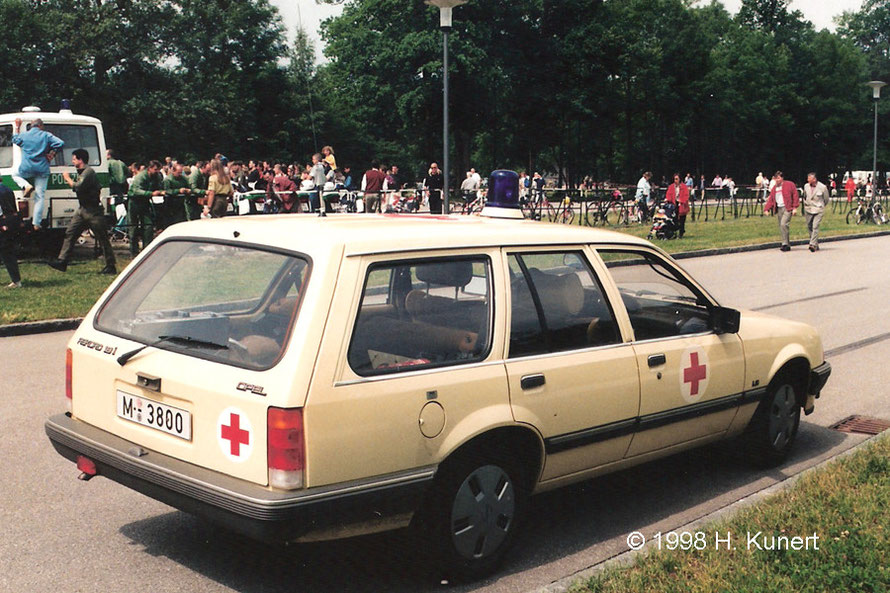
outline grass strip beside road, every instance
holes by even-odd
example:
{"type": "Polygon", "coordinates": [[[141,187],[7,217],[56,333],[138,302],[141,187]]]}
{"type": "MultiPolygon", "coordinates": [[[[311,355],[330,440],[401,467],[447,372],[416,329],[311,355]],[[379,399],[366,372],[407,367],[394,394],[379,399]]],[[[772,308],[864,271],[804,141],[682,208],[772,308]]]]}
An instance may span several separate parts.
{"type": "Polygon", "coordinates": [[[852,591],[875,592],[890,590],[890,438],[883,437],[869,443],[852,454],[804,475],[797,483],[731,518],[699,528],[704,543],[699,550],[668,549],[668,538],[663,536],[661,550],[650,536],[649,554],[640,555],[628,568],[612,567],[584,582],[577,583],[569,590],[575,593],[675,592],[708,593],[723,591],[771,592],[804,591],[852,591]],[[767,549],[782,536],[799,538],[800,549],[767,549]]]}
{"type": "MultiPolygon", "coordinates": [[[[84,316],[114,278],[97,274],[102,266],[101,261],[93,258],[93,248],[81,246],[67,273],[59,273],[37,260],[25,260],[20,264],[24,286],[20,289],[0,289],[0,325],[84,316]]],[[[659,246],[672,253],[778,242],[779,238],[778,225],[775,217],[755,215],[747,218],[715,220],[711,211],[710,221],[687,219],[687,234],[683,240],[655,241],[659,246]]],[[[861,234],[885,229],[874,225],[846,225],[845,211],[838,213],[828,212],[822,222],[821,233],[823,237],[861,234]]],[[[804,217],[799,215],[791,220],[791,240],[808,238],[804,217]]],[[[648,236],[650,225],[631,224],[614,230],[640,237],[648,236]]],[[[122,270],[130,260],[118,257],[118,269],[122,270]]],[[[3,286],[10,281],[1,267],[0,282],[3,286]]]]}

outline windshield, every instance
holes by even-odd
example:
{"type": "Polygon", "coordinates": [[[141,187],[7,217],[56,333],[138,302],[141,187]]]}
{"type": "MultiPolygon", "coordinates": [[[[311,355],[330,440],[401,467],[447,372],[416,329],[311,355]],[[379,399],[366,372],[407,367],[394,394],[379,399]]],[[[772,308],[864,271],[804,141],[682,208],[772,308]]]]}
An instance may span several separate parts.
{"type": "Polygon", "coordinates": [[[174,350],[199,357],[259,370],[271,367],[282,355],[302,294],[309,266],[307,259],[299,256],[242,246],[186,240],[172,240],[159,245],[123,282],[101,308],[95,323],[97,329],[160,348],[174,350]]]}

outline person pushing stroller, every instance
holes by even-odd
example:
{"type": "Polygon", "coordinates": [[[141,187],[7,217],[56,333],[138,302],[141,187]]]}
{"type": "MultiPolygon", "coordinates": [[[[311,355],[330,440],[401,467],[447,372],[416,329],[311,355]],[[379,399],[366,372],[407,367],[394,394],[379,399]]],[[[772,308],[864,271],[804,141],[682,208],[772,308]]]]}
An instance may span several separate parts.
{"type": "Polygon", "coordinates": [[[665,195],[665,202],[674,205],[676,209],[676,217],[675,221],[679,238],[683,238],[685,234],[685,226],[686,218],[690,210],[690,197],[689,188],[686,184],[682,182],[679,174],[675,173],[673,177],[673,181],[669,186],[665,195]]]}

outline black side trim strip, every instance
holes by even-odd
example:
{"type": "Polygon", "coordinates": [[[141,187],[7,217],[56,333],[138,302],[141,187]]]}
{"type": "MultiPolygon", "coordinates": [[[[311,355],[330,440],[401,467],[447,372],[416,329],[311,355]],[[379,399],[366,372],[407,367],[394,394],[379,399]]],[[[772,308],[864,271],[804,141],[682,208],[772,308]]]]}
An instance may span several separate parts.
{"type": "Polygon", "coordinates": [[[632,418],[552,437],[545,439],[545,451],[549,455],[642,431],[649,430],[737,407],[762,400],[768,391],[764,386],[759,388],[709,401],[689,405],[662,412],[632,418]]]}
{"type": "Polygon", "coordinates": [[[553,437],[545,440],[545,448],[547,455],[603,441],[633,433],[637,430],[638,418],[629,419],[553,437]]]}

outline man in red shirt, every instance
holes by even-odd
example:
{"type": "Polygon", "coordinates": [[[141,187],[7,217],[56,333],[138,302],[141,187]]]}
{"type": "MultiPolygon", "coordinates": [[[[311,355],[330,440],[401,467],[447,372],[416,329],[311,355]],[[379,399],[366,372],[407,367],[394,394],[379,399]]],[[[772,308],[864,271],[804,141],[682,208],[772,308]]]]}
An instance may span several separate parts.
{"type": "Polygon", "coordinates": [[[379,212],[380,194],[383,188],[383,184],[385,180],[385,174],[380,170],[378,162],[373,161],[371,167],[365,174],[362,181],[362,187],[365,212],[379,212]]]}
{"type": "Polygon", "coordinates": [[[784,252],[790,251],[789,227],[792,216],[796,214],[800,199],[797,188],[793,182],[784,180],[782,171],[777,171],[774,176],[775,184],[770,193],[764,208],[765,213],[777,206],[777,215],[782,241],[780,250],[784,252]]]}

